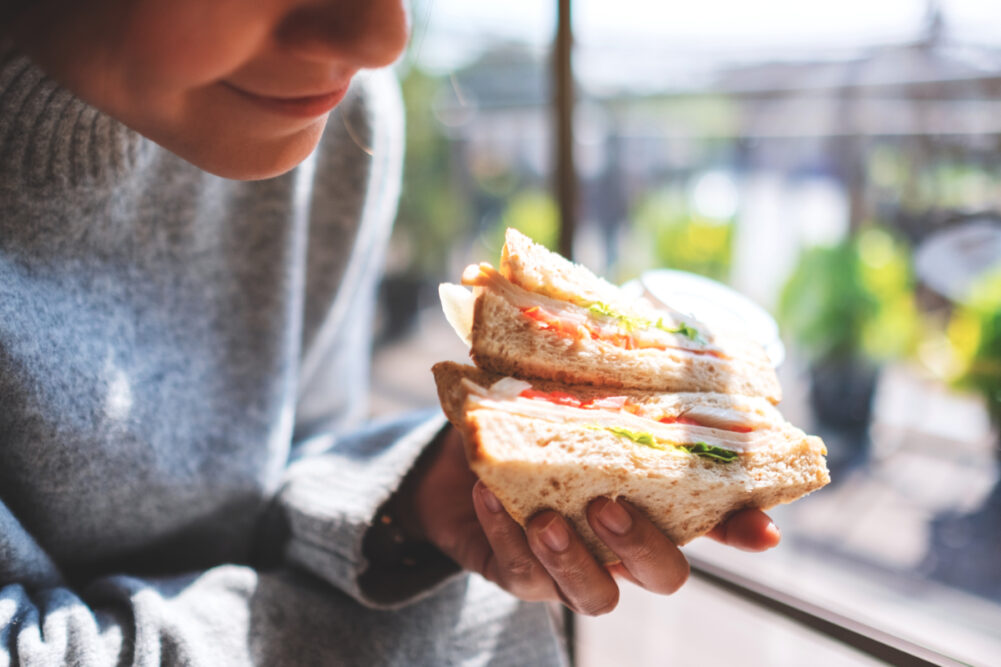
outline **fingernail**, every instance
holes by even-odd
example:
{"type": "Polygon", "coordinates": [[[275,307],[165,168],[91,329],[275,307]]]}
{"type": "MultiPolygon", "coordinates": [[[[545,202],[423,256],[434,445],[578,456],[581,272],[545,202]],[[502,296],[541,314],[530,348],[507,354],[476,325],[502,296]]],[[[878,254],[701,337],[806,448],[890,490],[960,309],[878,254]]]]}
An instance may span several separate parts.
{"type": "Polygon", "coordinates": [[[766,531],[770,536],[777,544],[781,538],[781,532],[777,525],[773,522],[769,522],[768,526],[766,527],[766,531]]]}
{"type": "Polygon", "coordinates": [[[492,512],[497,513],[502,510],[502,506],[500,502],[496,497],[486,486],[482,486],[480,490],[481,496],[486,507],[492,512]]]}
{"type": "Polygon", "coordinates": [[[621,506],[617,503],[610,499],[606,499],[605,503],[599,510],[597,514],[597,518],[605,528],[618,535],[623,535],[632,527],[632,519],[628,512],[621,506]]]}
{"type": "Polygon", "coordinates": [[[565,551],[569,545],[569,534],[566,528],[562,524],[559,518],[554,516],[547,526],[540,531],[540,537],[544,544],[551,550],[558,553],[565,551]]]}

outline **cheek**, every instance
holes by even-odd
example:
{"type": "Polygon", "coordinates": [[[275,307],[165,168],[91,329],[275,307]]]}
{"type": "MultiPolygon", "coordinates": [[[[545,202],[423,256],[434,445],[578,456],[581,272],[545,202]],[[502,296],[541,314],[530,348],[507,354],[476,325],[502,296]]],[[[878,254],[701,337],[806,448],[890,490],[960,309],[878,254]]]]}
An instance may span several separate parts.
{"type": "Polygon", "coordinates": [[[202,169],[222,177],[243,180],[254,180],[274,177],[290,170],[307,158],[313,151],[320,140],[326,120],[319,119],[293,132],[255,138],[249,142],[246,132],[232,124],[221,126],[201,126],[197,124],[185,131],[172,150],[202,169]]]}
{"type": "Polygon", "coordinates": [[[236,0],[175,0],[171,2],[147,0],[138,3],[133,7],[127,20],[125,51],[127,58],[127,84],[137,91],[164,91],[188,89],[217,81],[238,68],[268,43],[280,13],[277,2],[236,0]]]}
{"type": "Polygon", "coordinates": [[[145,114],[139,131],[165,148],[203,169],[220,176],[244,180],[272,177],[293,168],[313,151],[322,134],[327,118],[301,119],[288,119],[263,112],[248,104],[232,92],[220,86],[207,86],[186,95],[176,113],[145,114]]]}

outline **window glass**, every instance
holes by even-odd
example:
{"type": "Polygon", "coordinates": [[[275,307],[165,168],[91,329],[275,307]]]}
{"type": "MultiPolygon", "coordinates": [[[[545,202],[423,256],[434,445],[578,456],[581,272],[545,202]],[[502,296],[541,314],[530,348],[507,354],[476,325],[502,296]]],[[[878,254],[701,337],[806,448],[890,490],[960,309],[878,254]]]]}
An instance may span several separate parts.
{"type": "Polygon", "coordinates": [[[575,128],[582,203],[575,251],[579,258],[622,282],[663,267],[699,273],[732,285],[775,314],[788,353],[780,369],[786,399],[779,405],[789,420],[826,439],[833,483],[813,496],[773,512],[784,532],[783,546],[769,554],[737,554],[700,539],[687,551],[958,659],[987,663],[1001,655],[1001,495],[997,423],[1001,418],[1001,90],[1001,16],[991,2],[846,1],[816,5],[782,0],[683,3],[577,0],[573,5],[579,99],[575,128]]]}
{"type": "MultiPolygon", "coordinates": [[[[471,3],[458,0],[416,0],[412,8],[413,35],[408,51],[398,68],[407,110],[407,141],[403,189],[382,291],[380,325],[383,343],[412,332],[422,309],[437,303],[436,285],[443,280],[456,281],[466,263],[500,255],[503,227],[517,225],[542,240],[557,238],[558,214],[548,190],[552,141],[548,55],[555,24],[555,5],[526,0],[497,3],[471,3]]],[[[426,384],[429,376],[423,368],[418,378],[426,384]]]]}
{"type": "MultiPolygon", "coordinates": [[[[743,554],[697,539],[685,553],[971,664],[994,664],[1001,649],[1001,499],[997,425],[1001,418],[1001,101],[1001,12],[988,0],[846,0],[818,5],[782,0],[657,3],[640,0],[574,0],[575,154],[581,187],[575,258],[621,283],[662,267],[693,272],[728,283],[778,318],[787,354],[779,370],[786,398],[779,406],[790,421],[826,439],[832,485],[792,505],[771,511],[785,534],[780,548],[766,554],[743,554]]],[[[426,0],[414,2],[412,47],[399,68],[408,110],[407,173],[383,291],[373,396],[376,414],[436,404],[428,367],[435,361],[468,357],[437,311],[436,282],[456,279],[466,262],[497,259],[501,229],[512,224],[554,247],[558,212],[550,191],[554,137],[549,58],[557,3],[525,0],[497,3],[426,0]]],[[[705,662],[727,661],[735,645],[749,646],[754,662],[801,665],[816,637],[793,646],[797,632],[768,614],[753,622],[754,612],[702,587],[669,599],[629,592],[615,615],[648,640],[631,642],[630,664],[663,664],[663,648],[694,636],[684,619],[701,619],[705,662]]],[[[581,624],[581,664],[591,664],[622,639],[619,624],[602,620],[581,624]]],[[[832,664],[852,664],[857,656],[825,642],[832,664]]]]}

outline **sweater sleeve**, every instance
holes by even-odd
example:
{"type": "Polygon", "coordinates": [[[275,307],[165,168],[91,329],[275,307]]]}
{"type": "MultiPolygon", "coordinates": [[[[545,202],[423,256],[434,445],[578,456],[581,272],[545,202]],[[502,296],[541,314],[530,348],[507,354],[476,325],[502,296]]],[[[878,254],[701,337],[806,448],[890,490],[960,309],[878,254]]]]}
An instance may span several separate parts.
{"type": "Polygon", "coordinates": [[[437,593],[391,613],[359,606],[354,599],[293,568],[262,570],[240,565],[222,565],[172,576],[140,577],[113,573],[82,582],[66,581],[50,559],[0,500],[0,667],[73,665],[77,667],[156,666],[217,667],[335,665],[347,667],[462,664],[529,665],[565,665],[544,606],[521,603],[482,579],[463,579],[442,583],[437,593]]]}
{"type": "MultiPolygon", "coordinates": [[[[303,342],[304,352],[299,372],[293,448],[295,461],[289,466],[276,504],[288,534],[270,540],[284,546],[285,561],[307,570],[370,607],[400,607],[426,595],[459,570],[454,563],[429,548],[419,567],[379,567],[378,577],[366,556],[365,539],[377,516],[446,423],[440,413],[419,413],[358,428],[367,414],[372,333],[377,286],[399,194],[403,139],[403,110],[398,85],[389,71],[367,74],[354,104],[344,105],[325,132],[325,142],[317,152],[310,235],[303,342]],[[334,261],[344,240],[333,214],[343,209],[344,187],[366,192],[349,260],[345,267],[334,261]],[[365,185],[352,184],[345,156],[357,158],[358,145],[367,147],[365,185]],[[377,578],[378,591],[365,584],[377,578]]],[[[428,368],[427,383],[433,382],[428,368]]]]}
{"type": "Polygon", "coordinates": [[[0,667],[73,665],[77,667],[158,666],[215,667],[341,665],[346,667],[462,664],[523,665],[565,665],[544,606],[525,604],[502,594],[482,579],[448,582],[439,593],[393,613],[360,607],[355,601],[308,576],[289,569],[262,571],[243,566],[223,565],[208,570],[169,577],[143,578],[120,575],[100,578],[82,587],[56,586],[35,589],[20,583],[0,584],[0,667]]]}
{"type": "MultiPolygon", "coordinates": [[[[0,503],[0,667],[19,665],[72,665],[100,667],[125,664],[142,665],[177,664],[219,666],[257,664],[273,644],[292,648],[296,643],[306,646],[312,638],[297,635],[307,631],[298,626],[286,628],[269,627],[266,608],[295,606],[303,593],[291,585],[271,586],[264,581],[277,575],[262,575],[248,567],[222,566],[181,576],[146,579],[127,576],[107,576],[76,586],[66,581],[54,562],[5,505],[0,503]],[[258,643],[248,641],[256,627],[258,643]],[[279,631],[283,634],[280,643],[275,637],[279,631]]],[[[291,653],[286,664],[296,664],[291,653]]]]}
{"type": "Polygon", "coordinates": [[[301,447],[302,457],[289,467],[286,482],[277,500],[287,523],[288,536],[285,555],[290,562],[315,574],[367,606],[381,608],[396,608],[424,597],[459,572],[458,565],[432,549],[413,567],[381,568],[377,577],[362,577],[377,564],[369,562],[363,548],[364,539],[379,511],[394,494],[423,451],[436,439],[446,422],[439,413],[424,412],[372,425],[344,437],[319,437],[301,447]]]}
{"type": "Polygon", "coordinates": [[[250,648],[247,643],[248,605],[252,591],[249,584],[256,574],[248,568],[224,566],[199,574],[153,581],[121,576],[99,579],[79,591],[64,585],[37,589],[15,582],[0,588],[0,666],[27,665],[74,665],[100,667],[125,664],[144,665],[173,664],[237,665],[250,663],[250,648]]]}

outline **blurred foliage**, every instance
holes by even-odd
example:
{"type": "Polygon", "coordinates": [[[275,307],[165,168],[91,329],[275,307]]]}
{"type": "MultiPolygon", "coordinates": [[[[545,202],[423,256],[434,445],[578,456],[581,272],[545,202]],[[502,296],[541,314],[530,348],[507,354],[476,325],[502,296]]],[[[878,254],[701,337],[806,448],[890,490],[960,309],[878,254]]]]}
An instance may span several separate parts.
{"type": "Polygon", "coordinates": [[[661,190],[649,195],[641,200],[632,217],[634,223],[632,232],[636,237],[636,252],[630,254],[630,271],[623,271],[625,278],[633,277],[646,268],[670,268],[692,272],[722,281],[727,281],[732,263],[734,228],[733,220],[717,220],[698,215],[692,209],[683,191],[661,190]],[[648,263],[653,266],[641,266],[648,263]]]}
{"type": "Polygon", "coordinates": [[[884,145],[878,145],[871,148],[867,155],[867,160],[866,164],[869,183],[876,187],[885,188],[890,192],[900,192],[905,188],[909,172],[909,166],[901,151],[884,145]]]}
{"type": "Polygon", "coordinates": [[[995,168],[967,160],[942,157],[932,161],[897,145],[876,145],[868,153],[866,159],[867,182],[875,189],[873,195],[877,201],[897,206],[914,213],[936,210],[974,210],[995,208],[1000,201],[998,195],[1001,190],[1001,177],[995,168]]]}
{"type": "Polygon", "coordinates": [[[504,241],[505,230],[509,227],[517,229],[538,243],[556,252],[559,236],[559,210],[553,198],[548,192],[536,189],[527,189],[519,192],[509,199],[497,222],[483,238],[486,256],[499,258],[504,241]]]}
{"type": "Polygon", "coordinates": [[[938,201],[934,203],[939,207],[948,209],[963,210],[973,207],[978,208],[984,207],[997,192],[998,183],[991,173],[976,165],[952,162],[944,162],[935,165],[931,170],[931,178],[937,185],[938,201]]]}
{"type": "Polygon", "coordinates": [[[957,385],[974,389],[983,395],[989,412],[995,424],[1001,424],[1001,269],[992,272],[980,279],[974,286],[967,302],[956,309],[948,324],[947,335],[957,361],[953,380],[957,385]]]}
{"type": "Polygon", "coordinates": [[[433,113],[433,99],[442,81],[413,66],[401,82],[406,109],[407,139],[402,193],[394,234],[394,246],[406,253],[399,263],[406,266],[403,272],[439,279],[447,267],[447,259],[456,238],[467,226],[472,214],[468,200],[460,195],[453,181],[451,147],[433,113]]]}
{"type": "Polygon", "coordinates": [[[882,228],[869,226],[857,235],[834,245],[812,247],[804,250],[780,297],[778,314],[784,330],[813,361],[862,357],[878,361],[904,356],[912,351],[917,341],[919,320],[913,289],[913,274],[907,247],[882,228]]]}
{"type": "Polygon", "coordinates": [[[637,98],[611,99],[608,105],[619,114],[629,114],[634,121],[656,133],[665,136],[680,136],[699,137],[698,146],[686,146],[682,155],[675,156],[680,167],[706,163],[707,153],[720,146],[729,147],[731,142],[725,138],[735,136],[740,130],[742,119],[739,103],[732,96],[702,91],[698,94],[688,95],[673,93],[666,97],[653,96],[637,98]],[[700,154],[699,160],[687,152],[692,150],[700,154]]]}
{"type": "Polygon", "coordinates": [[[505,199],[510,196],[521,186],[521,175],[509,164],[499,156],[483,151],[472,155],[468,167],[478,189],[483,196],[495,199],[505,199]]]}

